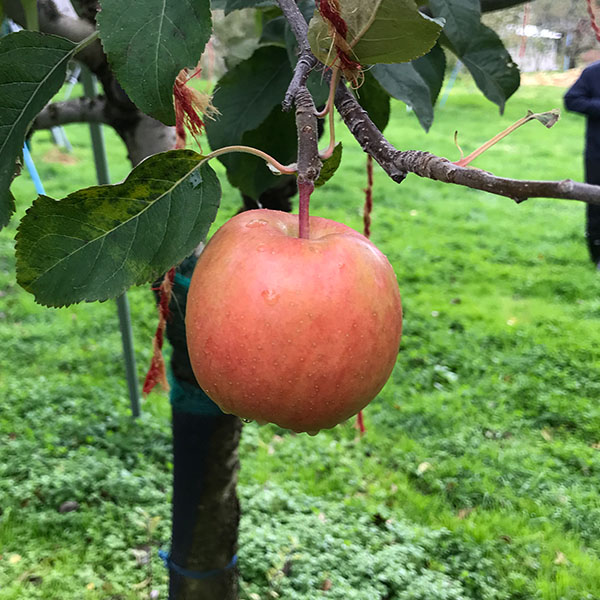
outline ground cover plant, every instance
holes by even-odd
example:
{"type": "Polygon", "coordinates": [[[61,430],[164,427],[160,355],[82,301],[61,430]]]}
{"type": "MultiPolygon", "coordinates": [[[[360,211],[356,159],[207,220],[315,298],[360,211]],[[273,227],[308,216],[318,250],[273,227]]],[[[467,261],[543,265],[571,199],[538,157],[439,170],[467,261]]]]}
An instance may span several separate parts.
{"type": "MultiPolygon", "coordinates": [[[[373,239],[390,259],[398,275],[405,308],[405,336],[392,379],[365,413],[367,434],[360,440],[351,422],[311,439],[271,426],[244,425],[241,447],[240,492],[243,512],[239,554],[242,598],[493,599],[600,599],[599,488],[599,330],[598,274],[588,265],[582,234],[583,204],[540,199],[516,207],[511,201],[409,178],[399,189],[378,171],[376,175],[373,239]]],[[[148,598],[153,589],[164,598],[167,574],[155,552],[169,542],[171,468],[169,412],[167,397],[156,392],[146,400],[140,421],[129,418],[115,308],[111,302],[49,311],[36,305],[14,282],[13,224],[0,233],[0,599],[148,598]],[[58,511],[68,501],[79,503],[76,511],[58,511]]],[[[539,133],[534,125],[523,128],[476,163],[508,176],[581,179],[580,153],[584,122],[565,114],[555,129],[539,133]]],[[[458,158],[452,137],[460,117],[459,141],[467,153],[498,130],[497,111],[466,81],[456,86],[427,137],[404,107],[395,108],[388,135],[393,142],[408,139],[441,155],[458,158]]],[[[365,178],[363,153],[344,137],[346,172],[313,195],[319,213],[360,229],[365,178]]],[[[77,165],[55,163],[56,151],[42,133],[34,138],[34,156],[50,196],[94,183],[85,126],[67,128],[77,165]]],[[[138,363],[149,362],[155,315],[149,291],[138,287],[130,292],[138,363]]],[[[511,101],[498,125],[509,124],[529,109],[544,110],[561,105],[561,88],[523,87],[511,101]]],[[[217,225],[233,214],[240,204],[237,192],[226,186],[217,225]]],[[[123,149],[110,137],[112,180],[124,177],[123,149]]],[[[13,184],[20,212],[34,194],[31,183],[23,176],[13,184]]]]}

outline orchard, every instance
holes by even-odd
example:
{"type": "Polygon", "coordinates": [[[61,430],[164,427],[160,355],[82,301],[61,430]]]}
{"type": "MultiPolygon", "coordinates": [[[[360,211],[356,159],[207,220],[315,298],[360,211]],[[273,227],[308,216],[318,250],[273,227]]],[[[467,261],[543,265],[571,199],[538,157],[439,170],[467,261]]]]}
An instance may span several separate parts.
{"type": "Polygon", "coordinates": [[[57,308],[118,298],[133,286],[150,284],[155,294],[159,322],[145,392],[168,379],[162,352],[165,337],[173,346],[169,376],[172,396],[186,396],[185,407],[173,402],[174,482],[171,550],[163,557],[170,573],[170,599],[235,600],[238,596],[237,534],[240,511],[236,491],[239,439],[243,420],[313,435],[355,418],[364,432],[362,411],[377,397],[392,373],[401,344],[403,283],[370,237],[374,170],[395,183],[400,197],[406,177],[418,177],[506,198],[519,204],[535,197],[600,204],[600,187],[565,179],[522,180],[476,168],[471,162],[518,126],[537,127],[542,141],[545,127],[560,126],[557,111],[539,107],[476,151],[456,162],[421,149],[398,149],[385,136],[392,100],[404,103],[425,130],[429,130],[450,64],[460,60],[481,93],[502,112],[519,85],[520,72],[496,33],[481,22],[482,14],[523,4],[523,0],[430,0],[419,5],[412,0],[139,0],[77,0],[74,13],[66,14],[51,0],[0,0],[0,11],[23,28],[0,39],[0,227],[7,226],[17,209],[10,187],[23,168],[23,147],[38,131],[70,123],[101,123],[112,127],[126,147],[132,170],[121,183],[75,189],[59,200],[40,194],[27,208],[18,225],[15,254],[17,283],[43,306],[57,308]],[[362,232],[319,215],[319,191],[345,176],[344,149],[339,142],[339,129],[346,128],[364,153],[368,178],[362,232]],[[250,8],[260,34],[247,56],[233,60],[208,94],[194,87],[199,61],[211,47],[214,10],[228,14],[250,8]],[[102,85],[102,95],[54,101],[74,60],[84,65],[102,85]],[[216,170],[242,195],[245,209],[214,231],[223,188],[216,170]]]}

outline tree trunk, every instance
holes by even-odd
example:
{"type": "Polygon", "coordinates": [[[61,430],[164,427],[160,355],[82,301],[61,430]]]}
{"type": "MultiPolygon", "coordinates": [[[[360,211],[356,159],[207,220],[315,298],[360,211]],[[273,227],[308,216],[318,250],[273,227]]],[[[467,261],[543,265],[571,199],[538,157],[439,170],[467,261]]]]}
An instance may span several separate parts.
{"type": "Polygon", "coordinates": [[[236,491],[238,464],[237,450],[242,425],[239,419],[230,415],[212,416],[199,415],[173,409],[174,481],[173,498],[173,519],[169,600],[234,600],[238,599],[235,559],[240,511],[236,491]],[[193,576],[182,575],[177,566],[193,572],[193,576]]]}

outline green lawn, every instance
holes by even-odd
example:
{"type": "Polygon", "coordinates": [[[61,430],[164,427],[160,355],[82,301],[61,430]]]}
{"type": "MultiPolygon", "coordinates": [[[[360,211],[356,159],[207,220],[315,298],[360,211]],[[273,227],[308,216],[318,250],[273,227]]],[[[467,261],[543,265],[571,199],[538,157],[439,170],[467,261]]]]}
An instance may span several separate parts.
{"type": "MultiPolygon", "coordinates": [[[[365,412],[367,434],[360,440],[352,421],[314,437],[295,435],[272,426],[245,425],[241,448],[240,494],[243,508],[240,557],[243,599],[430,600],[600,600],[600,276],[589,263],[583,237],[583,204],[553,200],[531,200],[518,206],[510,200],[411,176],[399,187],[376,169],[372,239],[388,255],[398,275],[405,313],[404,338],[392,379],[365,412]]],[[[129,417],[115,304],[111,302],[52,310],[39,307],[15,282],[13,245],[16,219],[0,238],[0,600],[146,599],[154,588],[166,598],[166,573],[155,551],[168,546],[171,473],[169,407],[166,395],[154,392],[145,402],[143,417],[134,423],[129,417]],[[69,499],[79,502],[79,510],[62,514],[58,507],[69,499]],[[138,565],[150,546],[150,565],[138,565]]],[[[509,102],[504,117],[465,80],[456,86],[428,135],[419,129],[414,116],[398,105],[386,134],[400,149],[423,149],[455,159],[454,130],[465,154],[531,109],[538,112],[562,106],[560,88],[525,87],[509,102]]],[[[474,163],[504,176],[541,179],[582,178],[583,119],[566,113],[552,131],[530,122],[474,163]]],[[[360,229],[366,179],[364,155],[346,133],[341,171],[312,197],[312,211],[360,229]]],[[[35,135],[32,152],[50,196],[57,197],[94,182],[86,127],[68,126],[77,165],[49,162],[54,152],[48,132],[35,135]]],[[[149,362],[156,319],[150,291],[142,288],[130,291],[140,379],[149,362]]],[[[113,181],[121,180],[128,172],[124,149],[108,131],[113,181]]],[[[13,184],[20,216],[35,194],[26,174],[13,184]]],[[[217,222],[222,223],[238,209],[239,199],[223,179],[224,198],[217,222]]]]}

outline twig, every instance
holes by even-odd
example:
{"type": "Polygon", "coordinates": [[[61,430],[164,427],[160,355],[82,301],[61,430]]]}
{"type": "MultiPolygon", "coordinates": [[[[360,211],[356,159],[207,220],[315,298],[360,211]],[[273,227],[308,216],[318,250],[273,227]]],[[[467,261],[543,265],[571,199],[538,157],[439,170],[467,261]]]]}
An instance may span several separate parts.
{"type": "Polygon", "coordinates": [[[307,79],[314,67],[318,64],[318,60],[309,51],[301,54],[296,65],[293,77],[288,87],[282,103],[282,109],[287,112],[287,111],[291,110],[297,90],[306,84],[307,79]]]}
{"type": "Polygon", "coordinates": [[[464,186],[511,198],[519,203],[531,198],[552,198],[583,201],[593,204],[600,205],[600,186],[576,182],[568,179],[559,181],[527,180],[520,180],[498,177],[486,171],[458,166],[447,159],[422,151],[399,151],[393,161],[394,167],[430,179],[464,186]]]}
{"type": "Polygon", "coordinates": [[[315,182],[318,178],[322,164],[319,158],[318,143],[318,136],[317,119],[315,113],[315,106],[311,95],[307,88],[304,86],[297,91],[295,98],[296,110],[296,124],[298,135],[298,160],[297,165],[298,179],[299,183],[306,181],[315,182]]]}
{"type": "Polygon", "coordinates": [[[294,75],[283,100],[282,107],[285,112],[291,109],[297,91],[306,84],[308,76],[312,70],[319,62],[311,52],[307,37],[308,29],[308,25],[294,0],[278,0],[279,6],[297,40],[299,52],[299,57],[294,71],[294,75]]]}

